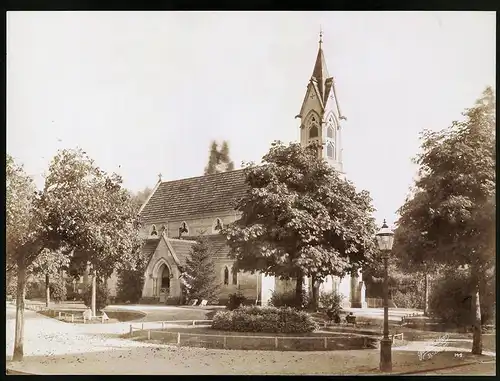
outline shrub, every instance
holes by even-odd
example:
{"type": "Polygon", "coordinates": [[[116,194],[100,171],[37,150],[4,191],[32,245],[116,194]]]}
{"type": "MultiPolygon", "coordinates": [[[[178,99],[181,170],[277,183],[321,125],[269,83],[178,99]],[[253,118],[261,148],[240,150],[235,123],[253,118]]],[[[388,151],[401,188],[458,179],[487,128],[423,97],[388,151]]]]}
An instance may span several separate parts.
{"type": "Polygon", "coordinates": [[[405,293],[399,290],[395,290],[392,295],[392,300],[398,308],[423,309],[424,307],[424,293],[420,290],[415,289],[411,290],[407,290],[405,293]]]}
{"type": "Polygon", "coordinates": [[[52,283],[51,281],[49,285],[50,293],[50,299],[56,302],[66,301],[67,293],[65,281],[62,279],[55,279],[52,283]]]}
{"type": "MultiPolygon", "coordinates": [[[[100,311],[106,307],[109,303],[109,292],[105,283],[98,282],[96,290],[96,311],[100,311]]],[[[83,298],[84,303],[87,307],[91,308],[92,293],[92,288],[91,284],[86,286],[82,295],[82,300],[83,298]]]]}
{"type": "Polygon", "coordinates": [[[144,282],[144,275],[143,271],[128,270],[124,270],[119,273],[117,285],[117,294],[116,298],[121,302],[126,303],[138,303],[142,296],[142,290],[144,282]]]}
{"type": "Polygon", "coordinates": [[[274,291],[270,299],[269,304],[275,307],[289,307],[299,309],[305,308],[310,304],[309,297],[306,293],[303,296],[303,300],[301,305],[298,304],[295,291],[289,291],[281,293],[274,291]]]}
{"type": "Polygon", "coordinates": [[[246,297],[239,291],[235,293],[229,295],[229,299],[226,306],[228,310],[234,310],[243,305],[247,302],[246,297]]]}
{"type": "MultiPolygon", "coordinates": [[[[445,322],[451,323],[461,327],[472,326],[474,317],[473,300],[474,289],[468,273],[464,271],[456,271],[454,272],[449,272],[440,278],[430,290],[429,308],[432,315],[439,318],[445,322]]],[[[482,323],[484,324],[494,319],[495,307],[495,287],[494,277],[490,276],[480,286],[480,299],[482,323]]]]}
{"type": "Polygon", "coordinates": [[[337,314],[340,314],[342,307],[342,301],[344,296],[335,292],[321,292],[319,298],[319,303],[322,308],[329,311],[332,311],[337,314]]]}
{"type": "Polygon", "coordinates": [[[250,306],[246,307],[240,307],[232,311],[218,311],[213,318],[212,329],[241,332],[283,333],[305,333],[314,331],[317,327],[316,323],[308,313],[290,308],[262,307],[255,306],[250,306]]]}

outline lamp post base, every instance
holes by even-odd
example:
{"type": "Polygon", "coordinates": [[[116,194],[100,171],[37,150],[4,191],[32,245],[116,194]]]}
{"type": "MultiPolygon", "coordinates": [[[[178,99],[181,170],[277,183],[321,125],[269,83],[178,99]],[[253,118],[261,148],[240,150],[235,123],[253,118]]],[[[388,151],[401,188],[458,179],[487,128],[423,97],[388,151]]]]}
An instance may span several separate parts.
{"type": "Polygon", "coordinates": [[[385,372],[391,372],[392,370],[392,340],[389,338],[383,338],[380,343],[380,371],[385,372]]]}

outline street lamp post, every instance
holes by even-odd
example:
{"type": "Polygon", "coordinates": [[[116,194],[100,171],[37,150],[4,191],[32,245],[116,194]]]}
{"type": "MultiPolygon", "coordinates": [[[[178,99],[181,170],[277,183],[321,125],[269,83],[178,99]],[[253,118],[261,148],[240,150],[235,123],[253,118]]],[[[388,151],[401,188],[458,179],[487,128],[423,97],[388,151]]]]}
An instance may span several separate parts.
{"type": "Polygon", "coordinates": [[[385,219],[380,231],[376,235],[378,246],[383,253],[384,265],[384,323],[383,338],[380,345],[381,352],[380,353],[380,370],[384,372],[388,372],[392,371],[392,341],[389,337],[388,305],[388,258],[393,245],[394,237],[394,233],[387,225],[385,219]]]}

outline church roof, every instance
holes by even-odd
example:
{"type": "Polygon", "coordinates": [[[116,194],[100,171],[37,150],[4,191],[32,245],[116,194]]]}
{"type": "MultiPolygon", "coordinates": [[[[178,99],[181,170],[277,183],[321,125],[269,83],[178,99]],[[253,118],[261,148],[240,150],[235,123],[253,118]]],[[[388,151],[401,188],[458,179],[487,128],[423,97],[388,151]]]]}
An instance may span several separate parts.
{"type": "Polygon", "coordinates": [[[147,259],[148,258],[153,255],[160,240],[160,238],[155,238],[153,239],[147,239],[145,243],[142,248],[142,251],[147,255],[147,259]]]}
{"type": "Polygon", "coordinates": [[[196,243],[191,240],[190,241],[179,239],[167,239],[168,242],[171,246],[175,254],[181,265],[181,266],[185,266],[186,262],[186,260],[189,256],[191,251],[192,246],[196,243]]]}
{"type": "MultiPolygon", "coordinates": [[[[203,237],[207,239],[207,242],[213,257],[216,258],[224,258],[228,257],[230,249],[226,242],[228,241],[225,235],[219,234],[215,234],[211,235],[204,235],[203,237]]],[[[194,236],[188,237],[183,237],[189,240],[195,240],[198,238],[194,236]]]]}
{"type": "MultiPolygon", "coordinates": [[[[335,101],[338,115],[340,119],[345,119],[340,110],[340,109],[336,92],[334,78],[329,75],[322,47],[322,33],[320,36],[319,47],[313,71],[310,81],[318,94],[323,108],[327,105],[329,94],[333,91],[333,97],[335,101]]],[[[304,106],[305,106],[308,94],[306,93],[299,116],[302,114],[304,106]]]]}
{"type": "Polygon", "coordinates": [[[165,222],[208,214],[221,212],[235,209],[237,203],[245,194],[249,188],[245,181],[245,175],[242,169],[214,174],[159,183],[151,197],[141,210],[141,217],[144,223],[165,222]]]}
{"type": "Polygon", "coordinates": [[[323,51],[320,42],[320,44],[312,76],[317,81],[319,92],[324,103],[325,99],[326,101],[325,96],[327,96],[325,83],[329,76],[323,51]]]}

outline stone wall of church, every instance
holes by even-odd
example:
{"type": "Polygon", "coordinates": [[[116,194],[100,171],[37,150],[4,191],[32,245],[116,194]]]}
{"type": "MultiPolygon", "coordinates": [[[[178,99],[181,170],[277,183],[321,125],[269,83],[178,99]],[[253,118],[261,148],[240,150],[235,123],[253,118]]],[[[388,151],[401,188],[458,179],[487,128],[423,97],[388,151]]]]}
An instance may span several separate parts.
{"type": "Polygon", "coordinates": [[[217,281],[220,286],[219,291],[219,303],[224,303],[229,299],[229,295],[239,291],[250,301],[254,302],[258,294],[258,281],[259,275],[241,271],[237,275],[237,281],[234,285],[232,269],[234,261],[230,259],[217,259],[215,265],[217,277],[217,281]],[[224,273],[227,266],[229,276],[228,277],[228,284],[224,284],[224,273]]]}

